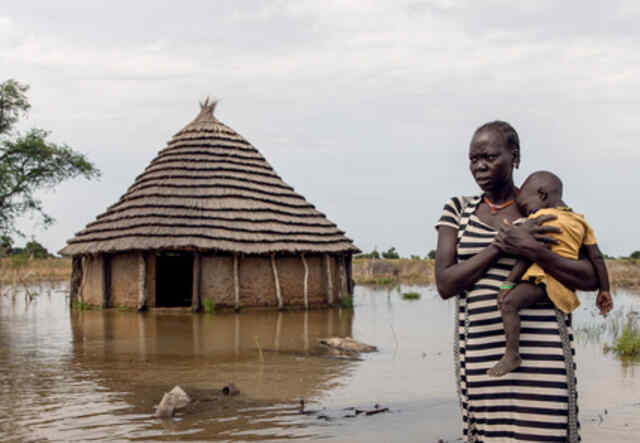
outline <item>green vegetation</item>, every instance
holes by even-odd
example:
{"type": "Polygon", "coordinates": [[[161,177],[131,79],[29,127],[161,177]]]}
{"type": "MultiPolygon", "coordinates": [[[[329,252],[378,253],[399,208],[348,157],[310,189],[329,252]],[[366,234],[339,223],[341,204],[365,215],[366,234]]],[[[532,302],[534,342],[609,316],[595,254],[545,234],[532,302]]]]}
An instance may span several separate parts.
{"type": "Polygon", "coordinates": [[[429,251],[427,257],[425,257],[432,260],[435,259],[436,255],[436,251],[433,249],[429,251]]]}
{"type": "Polygon", "coordinates": [[[374,248],[372,252],[368,253],[359,254],[354,257],[354,258],[359,259],[379,259],[380,255],[376,248],[374,248]]]}
{"type": "Polygon", "coordinates": [[[347,309],[350,309],[354,307],[353,300],[353,296],[349,295],[345,295],[347,296],[342,297],[339,299],[339,303],[340,307],[347,309]]]}
{"type": "Polygon", "coordinates": [[[640,328],[633,322],[633,318],[629,317],[628,321],[623,328],[621,334],[616,339],[613,346],[609,348],[622,358],[635,358],[640,357],[640,328]]]}
{"type": "Polygon", "coordinates": [[[395,247],[391,246],[388,250],[383,252],[382,255],[383,258],[388,259],[396,259],[400,258],[398,252],[397,252],[395,247]]]}
{"type": "Polygon", "coordinates": [[[630,258],[634,259],[635,260],[639,260],[640,258],[640,251],[636,250],[630,254],[630,258]]]}
{"type": "Polygon", "coordinates": [[[82,154],[76,152],[66,145],[60,145],[47,141],[49,134],[45,129],[33,128],[23,134],[13,129],[21,117],[25,116],[30,109],[30,105],[26,95],[29,86],[10,79],[0,83],[0,232],[6,237],[11,233],[22,235],[14,226],[17,218],[28,213],[35,213],[45,226],[52,224],[54,219],[44,212],[38,190],[54,187],[63,181],[81,176],[90,179],[99,177],[100,171],[82,154]]]}
{"type": "Polygon", "coordinates": [[[380,286],[385,286],[394,285],[398,282],[393,278],[389,277],[385,277],[377,279],[374,282],[375,285],[380,286]]]}
{"type": "Polygon", "coordinates": [[[203,300],[203,308],[205,313],[211,314],[215,312],[215,310],[216,304],[214,299],[210,297],[205,297],[203,300]]]}
{"type": "Polygon", "coordinates": [[[85,311],[94,309],[95,307],[81,300],[74,300],[71,306],[73,310],[81,311],[85,311]]]}
{"type": "Polygon", "coordinates": [[[404,292],[406,293],[402,293],[401,295],[404,300],[418,300],[422,297],[421,296],[419,293],[415,292],[404,292]]]}

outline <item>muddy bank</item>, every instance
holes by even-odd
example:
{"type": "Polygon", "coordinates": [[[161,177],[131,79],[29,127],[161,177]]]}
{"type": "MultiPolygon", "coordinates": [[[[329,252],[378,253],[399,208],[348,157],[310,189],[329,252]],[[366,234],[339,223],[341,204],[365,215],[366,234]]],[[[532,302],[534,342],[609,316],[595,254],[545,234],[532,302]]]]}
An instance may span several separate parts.
{"type": "MultiPolygon", "coordinates": [[[[434,260],[417,260],[400,258],[402,259],[353,259],[353,278],[357,284],[385,285],[402,283],[407,284],[427,285],[435,283],[434,272],[434,260]]],[[[640,289],[640,262],[626,259],[608,259],[606,262],[611,282],[614,287],[640,289]]]]}

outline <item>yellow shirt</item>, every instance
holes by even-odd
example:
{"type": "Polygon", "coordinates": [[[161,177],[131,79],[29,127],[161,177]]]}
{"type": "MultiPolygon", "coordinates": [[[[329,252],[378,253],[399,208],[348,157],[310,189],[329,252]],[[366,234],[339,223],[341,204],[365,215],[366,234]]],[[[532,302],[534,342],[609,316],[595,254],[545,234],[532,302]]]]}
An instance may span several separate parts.
{"type": "MultiPolygon", "coordinates": [[[[528,217],[533,219],[543,215],[555,215],[557,219],[546,222],[544,226],[551,226],[558,227],[562,232],[549,235],[558,241],[558,245],[552,245],[551,250],[561,256],[573,259],[577,259],[582,245],[591,245],[596,244],[596,239],[592,228],[584,219],[582,214],[575,213],[567,208],[545,208],[537,211],[528,217]]],[[[532,279],[538,284],[545,283],[548,296],[557,308],[566,313],[570,313],[578,307],[580,303],[576,295],[550,275],[546,274],[540,266],[533,264],[521,278],[525,281],[532,279]]]]}

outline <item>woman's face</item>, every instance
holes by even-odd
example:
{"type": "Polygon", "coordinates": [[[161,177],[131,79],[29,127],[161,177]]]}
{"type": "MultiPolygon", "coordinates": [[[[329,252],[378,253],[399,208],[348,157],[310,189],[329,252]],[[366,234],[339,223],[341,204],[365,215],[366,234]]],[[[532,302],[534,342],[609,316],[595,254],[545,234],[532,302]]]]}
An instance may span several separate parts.
{"type": "Polygon", "coordinates": [[[475,134],[471,142],[469,152],[470,170],[476,182],[484,192],[488,192],[501,189],[504,186],[512,182],[512,175],[514,163],[514,158],[513,153],[505,144],[502,136],[492,131],[485,130],[475,134]]]}

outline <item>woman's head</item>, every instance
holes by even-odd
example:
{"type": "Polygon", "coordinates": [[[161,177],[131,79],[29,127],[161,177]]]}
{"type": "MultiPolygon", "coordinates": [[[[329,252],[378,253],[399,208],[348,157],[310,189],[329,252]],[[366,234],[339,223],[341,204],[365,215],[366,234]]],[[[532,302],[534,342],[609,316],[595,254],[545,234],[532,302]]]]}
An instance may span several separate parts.
{"type": "Polygon", "coordinates": [[[497,190],[508,184],[512,184],[512,178],[513,168],[519,167],[520,157],[520,147],[518,134],[509,123],[501,121],[492,121],[481,126],[474,132],[469,151],[470,169],[474,178],[483,191],[497,190]]]}

